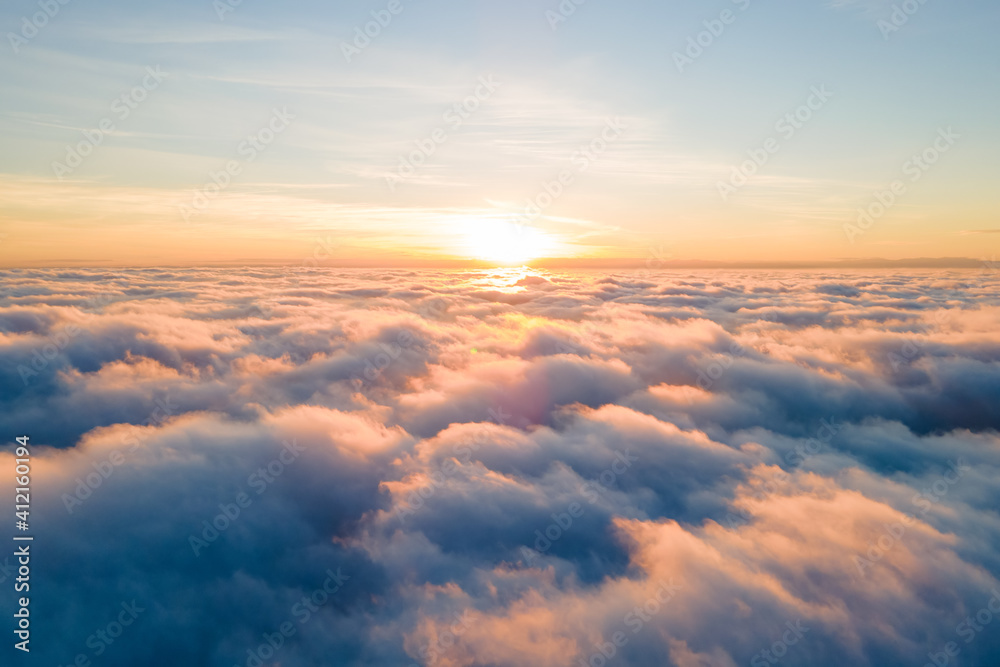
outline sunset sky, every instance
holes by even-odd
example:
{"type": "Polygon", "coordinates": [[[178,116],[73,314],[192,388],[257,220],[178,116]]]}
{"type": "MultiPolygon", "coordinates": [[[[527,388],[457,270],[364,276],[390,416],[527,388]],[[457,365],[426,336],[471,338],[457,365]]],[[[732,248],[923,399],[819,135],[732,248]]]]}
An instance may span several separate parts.
{"type": "Polygon", "coordinates": [[[110,667],[996,667],[1000,664],[1000,77],[998,0],[181,0],[9,0],[0,11],[0,427],[0,539],[31,544],[30,563],[0,551],[0,666],[110,667]]]}
{"type": "Polygon", "coordinates": [[[0,68],[0,266],[157,265],[267,262],[400,265],[415,261],[479,260],[515,264],[541,257],[711,260],[730,262],[830,261],[844,258],[991,257],[1000,245],[996,168],[1000,5],[987,1],[927,2],[903,23],[888,0],[618,2],[590,0],[563,17],[555,0],[458,1],[412,0],[361,3],[181,1],[151,5],[77,0],[60,7],[37,32],[21,20],[40,10],[34,2],[5,3],[0,16],[5,35],[0,68]],[[846,230],[896,182],[895,201],[860,234],[846,230]],[[741,187],[719,194],[741,163],[763,152],[768,158],[741,187]],[[355,31],[373,20],[372,11],[386,23],[366,46],[355,31]],[[927,151],[933,162],[924,169],[911,160],[927,151]],[[805,122],[780,123],[798,109],[805,122]],[[212,174],[229,185],[212,193],[212,174]]]}

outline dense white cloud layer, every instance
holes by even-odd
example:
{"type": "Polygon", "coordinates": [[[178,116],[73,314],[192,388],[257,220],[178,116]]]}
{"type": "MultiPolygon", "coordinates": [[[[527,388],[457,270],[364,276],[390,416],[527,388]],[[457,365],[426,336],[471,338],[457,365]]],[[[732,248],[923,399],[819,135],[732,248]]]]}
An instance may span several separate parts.
{"type": "Polygon", "coordinates": [[[36,659],[67,665],[80,653],[108,665],[399,665],[458,666],[697,665],[920,665],[955,641],[960,665],[991,664],[1000,658],[1000,642],[989,606],[999,590],[1000,340],[1000,276],[992,272],[856,273],[733,272],[657,273],[252,270],[6,271],[0,289],[0,422],[8,438],[29,433],[35,446],[33,503],[36,558],[32,595],[38,635],[36,659]],[[112,645],[89,639],[133,599],[145,611],[112,645]]]}

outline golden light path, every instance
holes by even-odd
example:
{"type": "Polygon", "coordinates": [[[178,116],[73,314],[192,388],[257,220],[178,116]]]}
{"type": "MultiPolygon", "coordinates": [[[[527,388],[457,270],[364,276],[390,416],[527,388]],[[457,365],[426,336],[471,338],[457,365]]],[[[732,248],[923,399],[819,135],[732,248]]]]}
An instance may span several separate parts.
{"type": "Polygon", "coordinates": [[[517,268],[509,267],[500,267],[495,269],[476,272],[465,284],[477,289],[509,293],[516,293],[526,290],[525,279],[530,277],[545,278],[550,272],[533,269],[529,267],[522,266],[517,268]]]}

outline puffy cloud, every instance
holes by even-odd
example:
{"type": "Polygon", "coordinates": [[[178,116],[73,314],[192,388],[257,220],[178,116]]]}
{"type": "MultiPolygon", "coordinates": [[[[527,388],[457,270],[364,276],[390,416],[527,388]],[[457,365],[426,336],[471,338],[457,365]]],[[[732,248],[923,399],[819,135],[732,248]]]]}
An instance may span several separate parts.
{"type": "MultiPolygon", "coordinates": [[[[0,284],[0,417],[4,432],[32,437],[33,619],[60,632],[32,647],[39,660],[68,665],[79,653],[108,664],[529,666],[774,664],[835,665],[923,664],[953,641],[970,665],[996,662],[1000,645],[986,620],[1000,578],[1000,489],[998,280],[976,272],[877,273],[703,272],[582,273],[265,269],[242,270],[6,271],[0,284]],[[112,644],[97,636],[132,600],[144,611],[112,644]]],[[[0,467],[13,464],[10,446],[0,451],[0,467]]]]}

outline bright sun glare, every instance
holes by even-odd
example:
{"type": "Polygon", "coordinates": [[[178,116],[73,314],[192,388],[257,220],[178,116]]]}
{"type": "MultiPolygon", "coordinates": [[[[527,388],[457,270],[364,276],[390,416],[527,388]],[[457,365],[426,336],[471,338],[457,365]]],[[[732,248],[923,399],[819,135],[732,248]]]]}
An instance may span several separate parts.
{"type": "Polygon", "coordinates": [[[466,249],[468,254],[476,259],[494,262],[503,265],[520,265],[534,259],[544,257],[555,249],[555,243],[551,236],[534,227],[495,220],[478,220],[470,223],[466,228],[466,249]]]}

